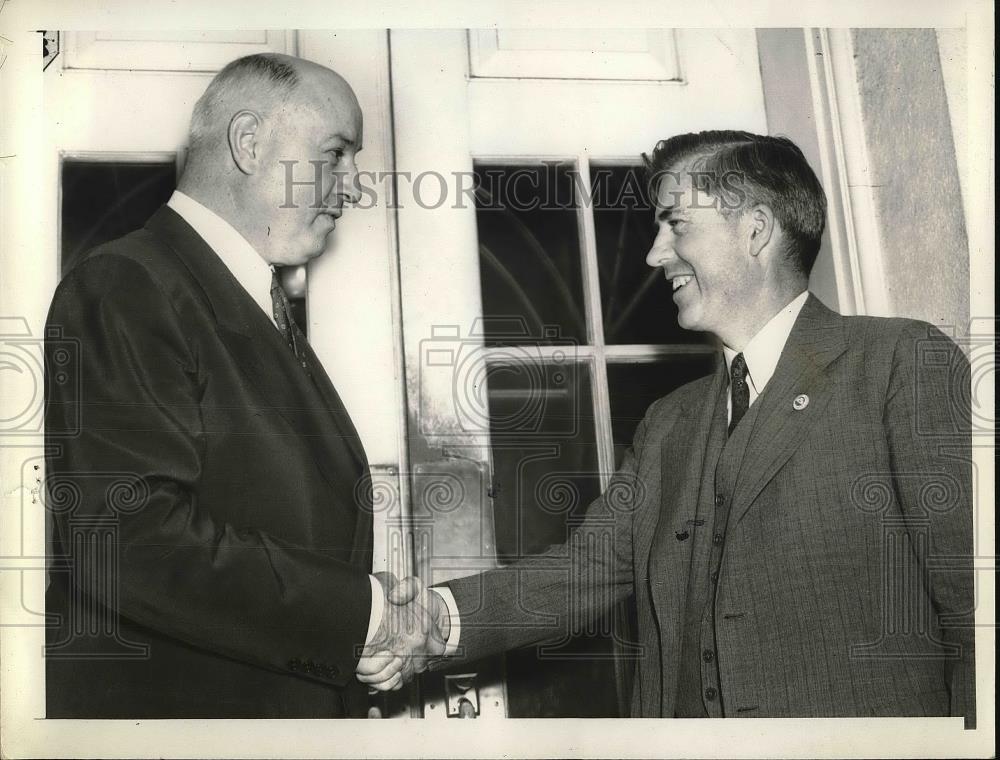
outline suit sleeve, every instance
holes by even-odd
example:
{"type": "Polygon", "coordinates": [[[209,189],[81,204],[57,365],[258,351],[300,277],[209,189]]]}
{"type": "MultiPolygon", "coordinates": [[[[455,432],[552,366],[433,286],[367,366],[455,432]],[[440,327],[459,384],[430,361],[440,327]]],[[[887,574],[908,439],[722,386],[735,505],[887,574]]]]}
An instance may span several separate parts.
{"type": "MultiPolygon", "coordinates": [[[[641,507],[646,489],[639,472],[639,461],[645,444],[650,416],[649,412],[637,429],[633,444],[605,492],[589,506],[581,523],[572,529],[565,543],[549,547],[543,554],[527,558],[507,567],[452,581],[446,584],[453,594],[458,608],[461,633],[458,643],[457,658],[478,659],[536,643],[562,640],[583,630],[583,626],[613,608],[614,604],[627,598],[634,591],[633,522],[635,511],[641,507]]],[[[455,663],[455,657],[443,664],[455,663]]]]}
{"type": "Polygon", "coordinates": [[[923,323],[907,322],[896,344],[884,415],[884,422],[897,495],[929,590],[942,633],[944,646],[951,649],[945,664],[952,716],[965,716],[967,728],[975,725],[974,603],[971,434],[970,419],[970,367],[962,351],[939,330],[923,323]],[[926,530],[927,547],[923,548],[913,529],[926,530]]]}
{"type": "MultiPolygon", "coordinates": [[[[238,526],[213,519],[213,505],[199,499],[198,484],[202,473],[205,438],[199,403],[198,357],[171,302],[142,265],[115,254],[92,257],[74,269],[59,287],[49,314],[48,329],[60,328],[74,343],[79,384],[47,383],[46,427],[50,450],[47,479],[50,505],[71,497],[54,515],[64,545],[72,527],[86,521],[104,522],[115,538],[111,556],[118,565],[108,584],[87,576],[108,556],[108,548],[84,541],[73,547],[74,581],[129,620],[195,646],[264,667],[342,685],[352,678],[358,655],[356,647],[364,643],[371,602],[370,576],[359,568],[247,526],[238,526]],[[109,479],[126,485],[123,489],[108,489],[109,479]]],[[[46,362],[54,362],[61,343],[47,342],[46,362]]]]}

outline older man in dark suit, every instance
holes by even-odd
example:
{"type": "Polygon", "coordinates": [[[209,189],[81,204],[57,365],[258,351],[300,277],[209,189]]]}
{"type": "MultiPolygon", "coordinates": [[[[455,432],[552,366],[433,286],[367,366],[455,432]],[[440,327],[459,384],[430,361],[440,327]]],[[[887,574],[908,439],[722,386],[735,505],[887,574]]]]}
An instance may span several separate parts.
{"type": "MultiPolygon", "coordinates": [[[[302,264],[321,254],[346,202],[358,200],[356,155],[362,148],[362,113],[348,83],[330,69],[288,56],[258,55],[236,60],[218,74],[194,109],[188,162],[176,193],[143,229],[92,251],[67,274],[53,297],[48,329],[78,343],[79,396],[56,384],[47,389],[48,503],[56,520],[47,611],[54,616],[46,647],[48,717],[329,717],[365,715],[367,698],[353,671],[363,646],[401,649],[408,636],[426,633],[417,605],[384,605],[384,579],[372,577],[372,514],[362,483],[368,467],[361,441],[324,369],[292,318],[273,266],[302,264]]],[[[46,360],[59,362],[54,341],[46,360]]],[[[423,667],[412,657],[406,668],[423,667]]]]}
{"type": "Polygon", "coordinates": [[[935,327],[910,320],[839,316],[806,291],[808,275],[820,247],[826,208],[823,190],[798,148],[786,139],[735,132],[706,132],[676,136],[659,144],[652,156],[658,232],[646,262],[665,271],[683,328],[713,332],[723,346],[715,372],[664,397],[650,407],[619,472],[566,545],[503,569],[447,583],[453,598],[436,609],[441,626],[470,658],[565,635],[572,623],[603,612],[608,601],[636,596],[640,655],[630,711],[637,717],[963,716],[974,719],[972,531],[968,365],[962,352],[935,327]]]}

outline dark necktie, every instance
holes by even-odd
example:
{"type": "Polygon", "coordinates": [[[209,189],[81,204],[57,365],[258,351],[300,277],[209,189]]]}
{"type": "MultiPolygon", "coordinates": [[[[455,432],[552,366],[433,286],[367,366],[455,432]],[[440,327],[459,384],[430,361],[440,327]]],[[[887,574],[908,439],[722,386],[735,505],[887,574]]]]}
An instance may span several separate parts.
{"type": "Polygon", "coordinates": [[[276,273],[272,271],[271,295],[274,320],[280,333],[297,358],[301,358],[298,348],[291,317],[290,306],[276,273]]]}
{"type": "Polygon", "coordinates": [[[749,387],[747,381],[747,366],[743,354],[741,353],[735,356],[731,365],[731,380],[730,387],[732,407],[731,412],[731,419],[728,430],[730,435],[749,408],[749,387]]]}

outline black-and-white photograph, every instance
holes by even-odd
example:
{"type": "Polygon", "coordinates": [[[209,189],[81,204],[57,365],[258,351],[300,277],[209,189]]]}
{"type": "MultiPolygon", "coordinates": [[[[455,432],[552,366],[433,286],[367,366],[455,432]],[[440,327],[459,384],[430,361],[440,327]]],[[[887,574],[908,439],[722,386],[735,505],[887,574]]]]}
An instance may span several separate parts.
{"type": "Polygon", "coordinates": [[[477,9],[430,1],[415,8],[220,3],[216,8],[0,0],[0,284],[3,502],[0,565],[4,757],[992,757],[995,738],[994,376],[994,8],[986,2],[802,8],[784,18],[768,7],[690,9],[678,2],[641,5],[488,3],[477,9]]]}

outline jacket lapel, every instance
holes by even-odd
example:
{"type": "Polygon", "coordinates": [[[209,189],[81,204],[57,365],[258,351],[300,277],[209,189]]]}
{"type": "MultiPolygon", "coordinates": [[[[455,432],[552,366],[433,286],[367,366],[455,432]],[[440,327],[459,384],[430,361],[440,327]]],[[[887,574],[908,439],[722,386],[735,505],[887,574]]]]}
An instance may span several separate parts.
{"type": "Polygon", "coordinates": [[[733,498],[731,519],[738,522],[744,516],[760,493],[795,451],[810,428],[822,415],[835,389],[828,380],[826,369],[847,348],[841,317],[821,304],[814,296],[810,295],[803,307],[788,338],[772,378],[756,402],[759,406],[733,498]],[[799,396],[807,398],[808,404],[794,403],[799,396]]]}
{"type": "Polygon", "coordinates": [[[310,443],[309,447],[321,472],[334,489],[354,488],[358,474],[348,480],[349,473],[365,472],[367,463],[355,429],[320,363],[309,348],[308,356],[315,379],[310,379],[273,325],[207,243],[172,209],[163,206],[145,225],[169,244],[203,291],[217,320],[217,333],[245,375],[275,411],[310,443]]]}

